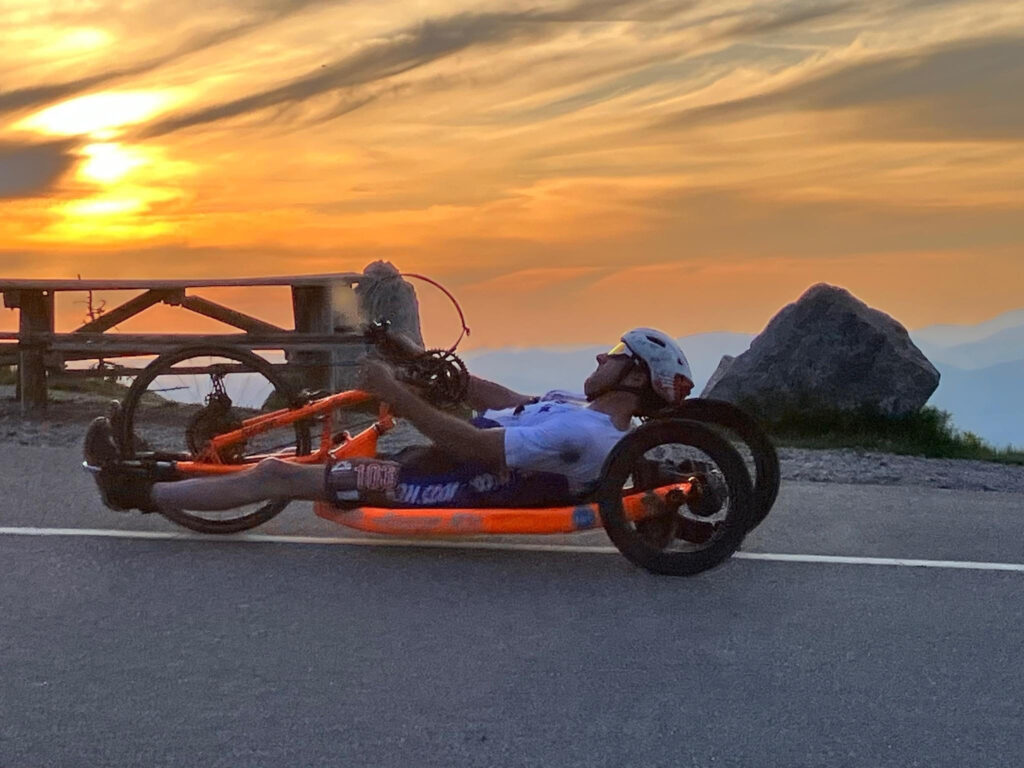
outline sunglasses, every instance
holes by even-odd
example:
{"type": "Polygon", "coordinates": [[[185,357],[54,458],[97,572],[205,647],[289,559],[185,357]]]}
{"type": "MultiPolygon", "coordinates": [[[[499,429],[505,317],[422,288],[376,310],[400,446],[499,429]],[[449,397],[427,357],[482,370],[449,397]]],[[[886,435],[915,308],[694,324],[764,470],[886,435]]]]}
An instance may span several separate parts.
{"type": "Polygon", "coordinates": [[[609,357],[624,357],[633,358],[634,356],[632,352],[625,343],[620,341],[605,354],[609,357]]]}

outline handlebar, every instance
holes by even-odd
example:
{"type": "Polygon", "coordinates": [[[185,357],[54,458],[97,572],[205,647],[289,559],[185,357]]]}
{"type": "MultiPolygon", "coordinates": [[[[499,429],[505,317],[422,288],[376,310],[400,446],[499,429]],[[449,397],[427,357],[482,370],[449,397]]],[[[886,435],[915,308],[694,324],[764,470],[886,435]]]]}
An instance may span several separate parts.
{"type": "Polygon", "coordinates": [[[364,330],[364,336],[389,362],[393,363],[400,380],[414,387],[429,401],[441,407],[457,405],[465,399],[469,384],[469,374],[463,361],[450,350],[426,350],[419,348],[406,337],[390,333],[390,322],[385,320],[369,323],[364,330]]]}
{"type": "Polygon", "coordinates": [[[383,356],[396,361],[413,359],[422,355],[425,350],[418,346],[404,335],[392,333],[390,329],[391,325],[390,321],[380,320],[370,323],[364,327],[363,335],[367,342],[375,347],[383,356]]]}

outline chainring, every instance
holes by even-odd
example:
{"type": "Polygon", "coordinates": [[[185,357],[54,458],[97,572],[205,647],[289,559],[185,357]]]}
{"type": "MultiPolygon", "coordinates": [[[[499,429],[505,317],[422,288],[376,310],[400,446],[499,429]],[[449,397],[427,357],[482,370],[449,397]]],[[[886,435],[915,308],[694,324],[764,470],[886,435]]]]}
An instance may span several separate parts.
{"type": "Polygon", "coordinates": [[[468,391],[469,381],[469,374],[465,363],[452,351],[440,349],[430,349],[413,359],[405,362],[401,366],[402,380],[416,388],[427,401],[438,407],[453,407],[463,402],[468,391]]]}

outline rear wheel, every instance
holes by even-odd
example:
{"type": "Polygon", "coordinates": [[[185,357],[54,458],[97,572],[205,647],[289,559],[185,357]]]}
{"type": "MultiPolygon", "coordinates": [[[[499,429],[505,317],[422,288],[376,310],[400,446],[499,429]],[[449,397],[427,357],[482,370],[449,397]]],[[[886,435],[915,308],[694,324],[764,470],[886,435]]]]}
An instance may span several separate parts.
{"type": "Polygon", "coordinates": [[[778,455],[774,445],[764,430],[752,416],[731,403],[720,400],[697,398],[683,401],[670,415],[674,418],[689,419],[709,424],[723,432],[728,439],[739,444],[737,447],[751,471],[754,497],[754,508],[748,530],[752,530],[764,520],[773,506],[779,490],[781,474],[778,455]]]}
{"type": "MultiPolygon", "coordinates": [[[[129,458],[180,461],[194,461],[208,450],[210,438],[237,429],[245,420],[295,405],[297,398],[295,390],[269,361],[247,350],[216,346],[182,348],[159,356],[136,377],[123,403],[121,437],[129,458]]],[[[274,517],[288,505],[289,500],[267,500],[224,511],[164,510],[163,515],[186,528],[206,533],[233,533],[252,528],[274,517]]],[[[309,455],[311,446],[308,422],[298,423],[252,436],[219,452],[222,464],[252,464],[270,455],[309,455]]]]}
{"type": "Polygon", "coordinates": [[[597,495],[603,525],[613,543],[630,562],[655,573],[670,575],[692,575],[713,567],[729,557],[739,546],[748,528],[753,506],[753,494],[749,475],[741,457],[728,441],[707,425],[682,419],[660,419],[643,425],[622,439],[606,461],[597,495]],[[689,494],[658,498],[653,494],[643,497],[648,517],[635,523],[626,513],[623,497],[659,486],[688,481],[692,489],[689,494]]]}

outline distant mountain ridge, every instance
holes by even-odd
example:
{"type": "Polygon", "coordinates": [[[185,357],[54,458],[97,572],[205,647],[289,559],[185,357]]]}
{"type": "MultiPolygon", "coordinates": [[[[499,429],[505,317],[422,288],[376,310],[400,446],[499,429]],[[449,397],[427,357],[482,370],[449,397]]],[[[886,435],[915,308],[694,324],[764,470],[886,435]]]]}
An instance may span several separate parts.
{"type": "Polygon", "coordinates": [[[924,340],[914,340],[931,361],[944,363],[965,369],[977,369],[1001,363],[1024,359],[1024,324],[1018,326],[1006,328],[979,339],[950,346],[944,346],[924,340]]]}
{"type": "Polygon", "coordinates": [[[956,428],[976,434],[997,447],[1014,446],[1024,448],[1024,309],[1020,309],[1002,314],[988,321],[972,326],[937,325],[911,332],[913,340],[940,371],[940,385],[930,399],[929,404],[951,413],[956,428]]]}
{"type": "Polygon", "coordinates": [[[936,324],[910,332],[915,342],[938,347],[950,347],[983,340],[1008,329],[1024,328],[1024,308],[1003,313],[984,322],[973,325],[936,324]]]}

